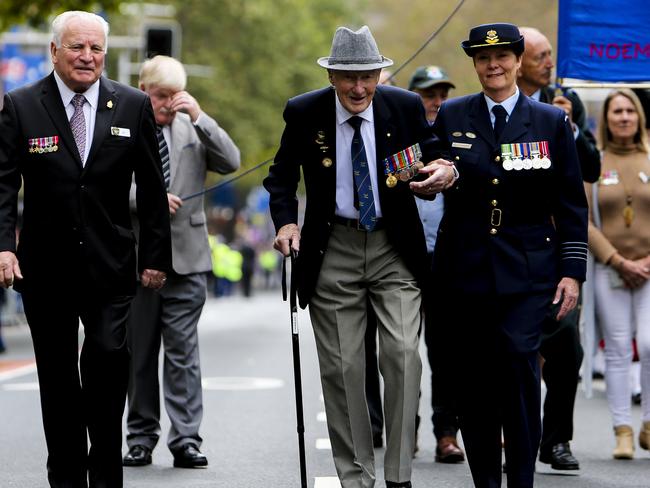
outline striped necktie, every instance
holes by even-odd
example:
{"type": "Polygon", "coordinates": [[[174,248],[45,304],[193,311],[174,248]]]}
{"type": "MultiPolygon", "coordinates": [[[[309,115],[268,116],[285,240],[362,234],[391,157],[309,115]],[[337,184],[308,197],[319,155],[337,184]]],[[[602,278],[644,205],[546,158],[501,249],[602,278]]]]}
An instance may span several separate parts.
{"type": "Polygon", "coordinates": [[[86,139],[86,124],[83,110],[83,106],[87,99],[81,94],[75,94],[71,101],[71,102],[74,107],[74,112],[70,120],[70,124],[74,139],[79,152],[82,163],[84,162],[86,139]]]}
{"type": "Polygon", "coordinates": [[[360,129],[363,120],[359,116],[354,116],[347,120],[354,129],[354,134],[351,145],[351,154],[353,174],[353,180],[357,198],[355,200],[355,208],[358,201],[359,219],[359,223],[368,231],[372,231],[376,224],[376,216],[373,192],[371,182],[366,153],[364,144],[360,129]]]}
{"type": "Polygon", "coordinates": [[[160,156],[162,164],[162,169],[165,185],[165,189],[168,190],[170,181],[170,168],[169,153],[169,149],[165,140],[163,132],[163,126],[157,125],[157,134],[159,149],[160,156]]]}

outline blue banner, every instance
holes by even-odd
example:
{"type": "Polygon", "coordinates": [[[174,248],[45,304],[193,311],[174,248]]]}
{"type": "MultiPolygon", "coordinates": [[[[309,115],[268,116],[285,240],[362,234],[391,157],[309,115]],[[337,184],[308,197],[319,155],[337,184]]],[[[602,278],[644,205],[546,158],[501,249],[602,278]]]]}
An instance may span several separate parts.
{"type": "Polygon", "coordinates": [[[606,82],[637,82],[650,80],[650,7],[647,0],[560,0],[559,7],[557,77],[562,78],[570,78],[606,82]]]}

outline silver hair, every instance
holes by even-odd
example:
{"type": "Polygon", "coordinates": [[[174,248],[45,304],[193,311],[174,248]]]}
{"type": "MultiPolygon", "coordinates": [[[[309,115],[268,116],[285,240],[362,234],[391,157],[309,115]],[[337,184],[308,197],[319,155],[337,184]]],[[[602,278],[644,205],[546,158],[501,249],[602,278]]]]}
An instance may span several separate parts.
{"type": "Polygon", "coordinates": [[[75,18],[80,18],[86,20],[98,22],[101,26],[104,32],[104,51],[107,51],[109,28],[109,24],[105,19],[98,15],[93,13],[82,11],[66,11],[57,16],[52,22],[52,40],[57,47],[61,48],[61,41],[63,33],[69,21],[75,18]]]}
{"type": "Polygon", "coordinates": [[[184,67],[179,61],[174,58],[162,55],[158,55],[145,61],[141,68],[139,76],[139,83],[147,89],[152,86],[156,86],[170,89],[176,91],[180,91],[184,90],[186,86],[187,76],[184,67]]]}

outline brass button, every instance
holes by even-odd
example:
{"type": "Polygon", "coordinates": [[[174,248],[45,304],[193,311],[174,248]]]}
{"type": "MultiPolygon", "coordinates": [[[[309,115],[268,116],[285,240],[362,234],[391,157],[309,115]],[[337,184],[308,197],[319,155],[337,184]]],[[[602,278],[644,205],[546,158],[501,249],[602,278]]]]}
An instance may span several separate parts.
{"type": "Polygon", "coordinates": [[[490,230],[490,234],[492,235],[496,235],[498,231],[496,230],[498,229],[493,228],[490,230]]]}
{"type": "Polygon", "coordinates": [[[494,185],[498,185],[499,184],[499,180],[498,178],[494,178],[492,181],[493,186],[494,185]]]}
{"type": "Polygon", "coordinates": [[[551,242],[551,241],[550,237],[546,237],[546,242],[551,242]]]}
{"type": "Polygon", "coordinates": [[[455,156],[455,160],[458,161],[460,160],[460,157],[459,156],[455,156]]]}
{"type": "Polygon", "coordinates": [[[498,201],[496,200],[492,200],[491,203],[492,206],[495,207],[498,205],[498,201]]]}
{"type": "Polygon", "coordinates": [[[500,156],[498,154],[495,158],[495,162],[500,162],[501,160],[500,156]]]}

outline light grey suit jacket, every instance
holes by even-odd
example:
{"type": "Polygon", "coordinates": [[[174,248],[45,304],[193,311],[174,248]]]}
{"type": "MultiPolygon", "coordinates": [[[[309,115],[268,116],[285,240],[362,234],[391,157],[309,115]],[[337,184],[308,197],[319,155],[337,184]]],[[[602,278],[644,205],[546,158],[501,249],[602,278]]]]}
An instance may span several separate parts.
{"type": "MultiPolygon", "coordinates": [[[[207,171],[211,171],[224,174],[237,170],[240,165],[240,151],[226,132],[210,117],[202,111],[196,125],[192,123],[190,117],[183,113],[177,113],[171,125],[170,180],[169,193],[182,197],[199,192],[204,188],[207,171]]],[[[172,265],[175,272],[182,275],[210,271],[212,267],[204,207],[204,197],[200,196],[185,201],[175,214],[171,216],[172,254],[172,265]]],[[[131,207],[135,210],[135,182],[131,189],[131,207]]]]}

